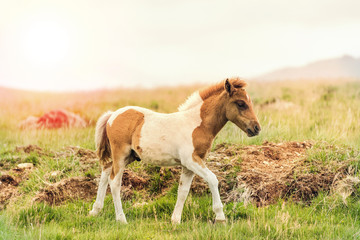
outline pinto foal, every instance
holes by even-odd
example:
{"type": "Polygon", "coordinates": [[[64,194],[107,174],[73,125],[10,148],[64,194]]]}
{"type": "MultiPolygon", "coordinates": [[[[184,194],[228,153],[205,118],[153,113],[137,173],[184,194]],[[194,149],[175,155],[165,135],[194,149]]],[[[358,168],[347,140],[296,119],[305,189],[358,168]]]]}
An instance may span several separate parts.
{"type": "Polygon", "coordinates": [[[184,104],[179,107],[178,112],[168,114],[158,113],[144,108],[131,106],[125,107],[113,112],[108,112],[101,116],[97,122],[95,136],[96,146],[102,169],[96,200],[89,215],[97,215],[103,207],[107,187],[109,183],[115,207],[116,220],[127,223],[122,207],[120,192],[123,173],[126,165],[136,160],[160,166],[169,166],[182,165],[182,171],[179,184],[177,201],[171,219],[173,223],[180,223],[184,203],[188,195],[192,180],[195,174],[203,178],[208,184],[212,194],[213,210],[216,216],[216,221],[224,222],[225,218],[218,188],[218,179],[205,165],[205,159],[215,137],[228,120],[233,122],[250,137],[257,135],[261,129],[257,118],[254,112],[250,98],[244,88],[247,83],[237,78],[229,79],[200,91],[193,93],[184,104]]]}

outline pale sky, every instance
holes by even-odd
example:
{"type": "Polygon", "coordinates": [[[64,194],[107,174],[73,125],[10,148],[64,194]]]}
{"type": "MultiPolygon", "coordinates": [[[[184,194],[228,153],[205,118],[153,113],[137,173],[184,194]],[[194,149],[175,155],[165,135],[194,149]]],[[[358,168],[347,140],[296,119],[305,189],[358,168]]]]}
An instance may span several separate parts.
{"type": "Polygon", "coordinates": [[[278,0],[228,1],[194,0],[172,1],[168,0],[110,1],[76,0],[65,1],[0,0],[0,86],[37,90],[85,90],[99,88],[130,87],[150,87],[154,86],[217,82],[227,77],[237,76],[249,78],[286,66],[299,66],[310,62],[327,58],[339,57],[345,54],[360,58],[360,0],[308,0],[294,1],[278,0]]]}

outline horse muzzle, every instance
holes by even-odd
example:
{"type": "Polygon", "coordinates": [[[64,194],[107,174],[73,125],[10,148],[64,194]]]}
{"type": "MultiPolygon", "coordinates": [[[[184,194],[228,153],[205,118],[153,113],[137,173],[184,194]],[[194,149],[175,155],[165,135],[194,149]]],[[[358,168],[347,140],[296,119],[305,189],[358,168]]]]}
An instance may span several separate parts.
{"type": "Polygon", "coordinates": [[[256,122],[257,123],[251,124],[254,126],[252,126],[248,128],[247,128],[246,132],[248,136],[248,137],[252,137],[258,135],[261,130],[260,124],[256,122]]]}

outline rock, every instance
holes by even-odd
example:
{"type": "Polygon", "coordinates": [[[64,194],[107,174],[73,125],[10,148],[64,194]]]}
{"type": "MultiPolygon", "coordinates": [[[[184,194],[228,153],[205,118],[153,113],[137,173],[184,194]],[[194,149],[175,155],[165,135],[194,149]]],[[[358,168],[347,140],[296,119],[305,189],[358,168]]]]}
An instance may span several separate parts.
{"type": "Polygon", "coordinates": [[[34,167],[33,163],[21,163],[16,166],[21,169],[33,168],[34,167]]]}
{"type": "Polygon", "coordinates": [[[54,171],[50,173],[51,178],[52,177],[56,177],[60,175],[61,173],[61,171],[54,171]]]}

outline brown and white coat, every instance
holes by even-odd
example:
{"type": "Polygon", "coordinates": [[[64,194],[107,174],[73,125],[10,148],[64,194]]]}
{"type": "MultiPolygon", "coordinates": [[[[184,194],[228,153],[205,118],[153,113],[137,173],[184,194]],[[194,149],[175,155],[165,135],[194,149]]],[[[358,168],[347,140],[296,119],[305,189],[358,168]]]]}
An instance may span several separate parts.
{"type": "Polygon", "coordinates": [[[182,210],[189,191],[195,173],[207,182],[212,193],[213,207],[216,217],[216,221],[226,221],[218,189],[218,181],[216,177],[206,166],[204,161],[215,137],[229,119],[250,136],[256,136],[260,130],[260,125],[254,113],[251,100],[244,88],[247,83],[235,77],[192,94],[184,104],[179,107],[179,111],[170,114],[158,113],[144,108],[132,106],[125,107],[113,112],[108,112],[98,119],[95,139],[98,154],[103,167],[99,185],[97,197],[90,214],[95,216],[102,209],[106,192],[107,185],[110,184],[114,202],[116,215],[116,220],[126,223],[126,219],[122,207],[120,196],[121,180],[126,165],[137,159],[145,163],[149,163],[161,166],[169,166],[182,165],[182,171],[178,191],[178,197],[172,217],[172,223],[180,223],[182,210]]]}

